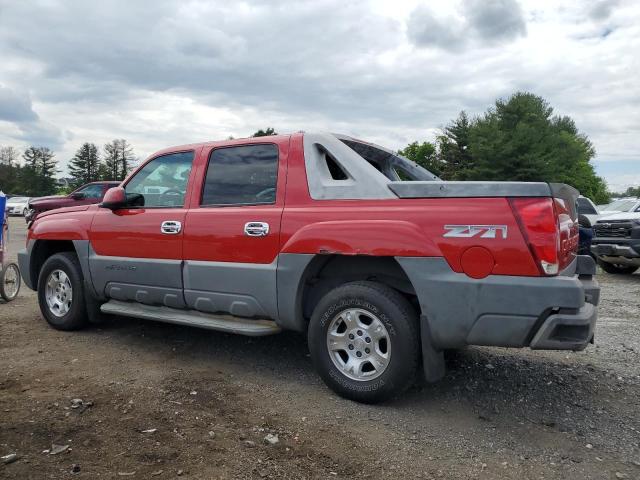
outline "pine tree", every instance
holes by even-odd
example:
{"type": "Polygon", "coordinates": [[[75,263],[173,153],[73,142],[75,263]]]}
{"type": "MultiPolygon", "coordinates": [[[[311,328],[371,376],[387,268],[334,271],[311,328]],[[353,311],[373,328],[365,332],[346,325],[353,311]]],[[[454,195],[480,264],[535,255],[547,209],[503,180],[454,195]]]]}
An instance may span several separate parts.
{"type": "Polygon", "coordinates": [[[99,171],[100,163],[97,146],[92,143],[85,142],[78,150],[69,165],[69,171],[72,178],[74,186],[78,187],[84,184],[95,181],[99,179],[99,171]]]}
{"type": "Polygon", "coordinates": [[[98,167],[98,179],[101,180],[109,180],[111,176],[110,175],[110,171],[106,163],[101,161],[98,167]]]}
{"type": "Polygon", "coordinates": [[[19,181],[21,174],[21,169],[18,160],[19,155],[17,149],[11,146],[0,146],[0,190],[4,191],[4,193],[19,193],[20,189],[19,181]]]}
{"type": "Polygon", "coordinates": [[[133,147],[124,139],[115,139],[111,142],[104,145],[104,155],[106,170],[108,177],[103,179],[107,180],[123,180],[133,167],[133,163],[135,160],[135,156],[133,153],[133,147]]]}
{"type": "Polygon", "coordinates": [[[465,111],[461,111],[458,117],[444,128],[443,134],[437,137],[437,143],[440,159],[443,164],[443,178],[450,180],[467,180],[473,167],[473,160],[469,151],[469,143],[470,123],[467,115],[465,111]]]}
{"type": "Polygon", "coordinates": [[[49,148],[41,147],[40,170],[40,182],[41,190],[45,196],[55,194],[57,189],[56,184],[55,176],[58,171],[57,168],[57,162],[54,158],[55,155],[49,148]]]}
{"type": "Polygon", "coordinates": [[[34,196],[41,196],[54,194],[56,190],[56,183],[54,177],[57,171],[57,162],[54,158],[54,154],[49,148],[29,146],[24,152],[23,157],[25,161],[25,165],[22,171],[22,177],[21,182],[25,195],[34,196]]]}
{"type": "Polygon", "coordinates": [[[130,172],[134,166],[135,156],[133,152],[133,147],[124,139],[120,139],[119,148],[120,168],[121,178],[118,180],[123,180],[130,172]]]}
{"type": "Polygon", "coordinates": [[[18,150],[12,146],[0,146],[0,165],[16,166],[19,156],[18,150]]]}

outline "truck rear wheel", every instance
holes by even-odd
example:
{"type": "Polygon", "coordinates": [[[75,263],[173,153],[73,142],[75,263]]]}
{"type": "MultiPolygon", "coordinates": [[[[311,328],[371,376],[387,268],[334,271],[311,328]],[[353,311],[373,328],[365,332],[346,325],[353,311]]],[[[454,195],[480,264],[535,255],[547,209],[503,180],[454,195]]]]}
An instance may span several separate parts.
{"type": "Polygon", "coordinates": [[[632,274],[640,268],[640,267],[636,266],[619,264],[614,264],[602,261],[603,260],[598,260],[598,264],[605,272],[613,274],[632,274]]]}
{"type": "Polygon", "coordinates": [[[321,377],[330,388],[343,397],[365,403],[376,403],[398,395],[411,385],[414,380],[420,357],[420,341],[416,311],[401,294],[387,286],[373,282],[364,281],[345,284],[327,293],[320,301],[313,312],[308,331],[308,342],[312,360],[321,377]]]}
{"type": "Polygon", "coordinates": [[[47,322],[54,328],[67,331],[80,329],[87,324],[87,318],[83,286],[83,277],[80,265],[75,254],[71,252],[62,252],[53,255],[46,260],[40,272],[38,282],[38,297],[40,309],[47,322]]]}

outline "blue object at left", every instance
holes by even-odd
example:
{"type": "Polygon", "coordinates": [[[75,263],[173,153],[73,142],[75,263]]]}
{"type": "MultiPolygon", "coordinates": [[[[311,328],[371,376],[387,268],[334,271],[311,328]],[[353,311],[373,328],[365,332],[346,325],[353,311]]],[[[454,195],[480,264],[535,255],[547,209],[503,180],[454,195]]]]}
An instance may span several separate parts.
{"type": "Polygon", "coordinates": [[[4,224],[6,220],[6,216],[5,212],[6,206],[6,198],[5,194],[0,191],[0,246],[2,246],[3,237],[4,229],[4,224]]]}

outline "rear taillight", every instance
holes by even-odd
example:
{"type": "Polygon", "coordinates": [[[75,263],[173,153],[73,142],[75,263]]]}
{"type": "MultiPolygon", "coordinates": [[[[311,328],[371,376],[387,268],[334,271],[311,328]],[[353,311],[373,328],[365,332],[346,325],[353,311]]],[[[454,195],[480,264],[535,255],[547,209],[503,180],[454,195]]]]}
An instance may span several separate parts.
{"type": "Polygon", "coordinates": [[[558,224],[553,202],[551,198],[511,198],[509,201],[522,233],[541,272],[546,275],[556,275],[560,268],[560,260],[559,256],[560,244],[558,224]]]}
{"type": "Polygon", "coordinates": [[[579,228],[577,218],[572,217],[576,214],[572,211],[576,209],[571,209],[564,199],[558,198],[554,198],[554,209],[558,227],[559,247],[559,267],[561,271],[572,262],[576,256],[579,244],[579,228]]]}

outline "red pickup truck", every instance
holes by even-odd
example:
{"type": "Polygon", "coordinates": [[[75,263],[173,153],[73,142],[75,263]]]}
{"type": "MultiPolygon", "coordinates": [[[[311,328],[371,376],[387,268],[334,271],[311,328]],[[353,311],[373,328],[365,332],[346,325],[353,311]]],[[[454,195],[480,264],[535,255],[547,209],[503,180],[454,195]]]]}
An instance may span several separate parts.
{"type": "Polygon", "coordinates": [[[362,402],[377,402],[399,394],[414,381],[419,368],[429,382],[438,380],[444,373],[443,351],[470,345],[580,350],[593,340],[599,294],[593,259],[578,255],[577,190],[562,184],[507,182],[444,182],[414,163],[382,147],[342,135],[299,133],[287,135],[194,144],[165,149],[151,156],[118,187],[109,190],[101,204],[65,208],[40,214],[29,230],[26,248],[18,256],[25,283],[37,291],[42,315],[55,329],[72,330],[114,314],[257,336],[292,330],[306,333],[312,361],[325,382],[340,395],[362,402]]]}

